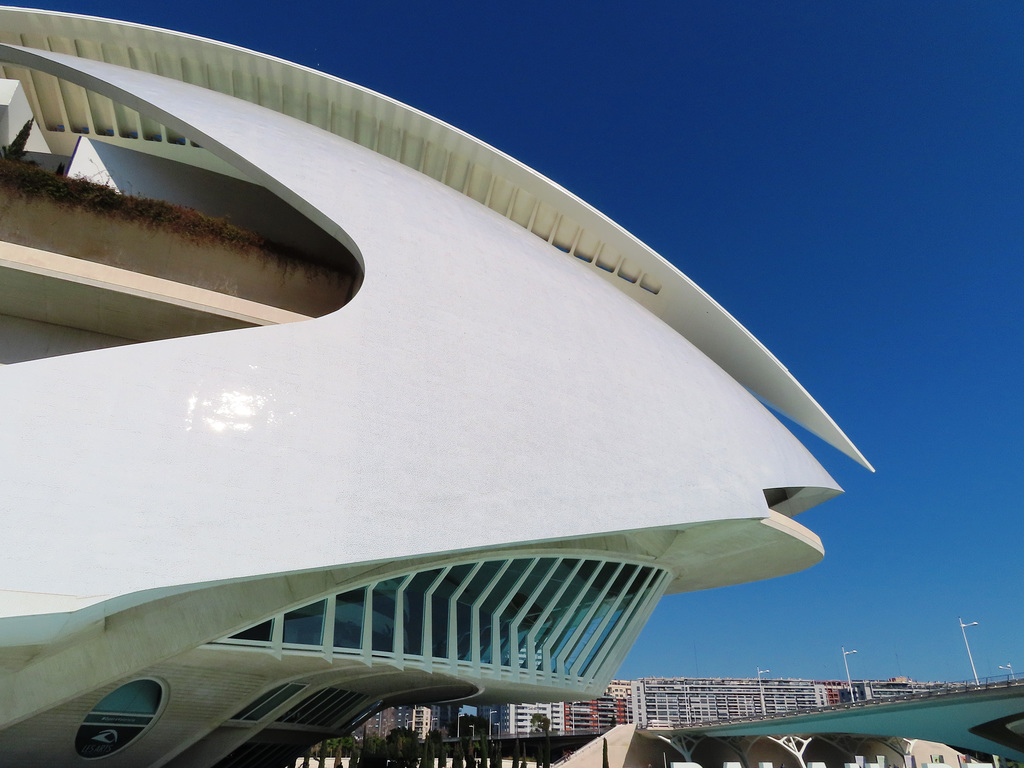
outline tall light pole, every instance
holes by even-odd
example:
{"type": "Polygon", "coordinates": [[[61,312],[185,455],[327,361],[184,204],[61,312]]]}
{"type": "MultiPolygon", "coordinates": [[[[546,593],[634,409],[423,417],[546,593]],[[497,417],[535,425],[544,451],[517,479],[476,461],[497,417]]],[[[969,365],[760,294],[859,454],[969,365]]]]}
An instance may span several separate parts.
{"type": "Polygon", "coordinates": [[[966,628],[972,626],[978,625],[978,622],[964,623],[960,617],[959,622],[969,657],[976,685],[980,684],[966,634],[966,628]]]}
{"type": "Polygon", "coordinates": [[[1008,671],[1010,679],[1015,680],[1013,671],[1012,664],[1008,663],[1007,665],[999,665],[999,669],[1004,669],[1008,671]]]}
{"type": "Polygon", "coordinates": [[[851,698],[851,703],[855,701],[855,696],[849,669],[847,657],[852,654],[856,654],[857,650],[846,651],[845,646],[841,646],[843,654],[845,670],[846,671],[851,698]]]}
{"type": "MultiPolygon", "coordinates": [[[[488,716],[489,724],[490,726],[491,721],[491,717],[495,715],[496,714],[501,714],[493,709],[492,708],[489,712],[489,718],[488,716]]],[[[493,729],[488,729],[492,731],[491,737],[492,736],[493,738],[494,733],[493,733],[493,729]]]]}
{"type": "Polygon", "coordinates": [[[766,716],[766,708],[763,687],[760,675],[769,673],[770,669],[761,670],[758,666],[757,670],[761,707],[761,712],[762,716],[766,716]]]}

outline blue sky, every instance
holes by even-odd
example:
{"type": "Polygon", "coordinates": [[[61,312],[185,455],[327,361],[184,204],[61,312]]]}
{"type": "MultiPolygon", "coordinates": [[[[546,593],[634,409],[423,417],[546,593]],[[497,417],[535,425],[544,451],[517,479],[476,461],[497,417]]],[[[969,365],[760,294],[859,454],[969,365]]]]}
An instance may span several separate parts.
{"type": "Polygon", "coordinates": [[[40,3],[38,7],[123,18],[219,39],[318,68],[385,93],[454,124],[532,166],[608,214],[686,272],[767,345],[838,421],[878,470],[874,476],[812,437],[807,441],[848,494],[800,517],[826,544],[826,560],[804,573],[766,582],[664,599],[619,674],[753,676],[758,666],[784,677],[842,678],[842,645],[860,651],[850,659],[853,677],[965,679],[972,675],[956,618],[980,623],[968,630],[980,676],[995,674],[1008,662],[1024,673],[1022,470],[1024,350],[1024,4],[1006,0],[810,2],[518,3],[305,3],[180,2],[117,6],[92,1],[40,3]]]}

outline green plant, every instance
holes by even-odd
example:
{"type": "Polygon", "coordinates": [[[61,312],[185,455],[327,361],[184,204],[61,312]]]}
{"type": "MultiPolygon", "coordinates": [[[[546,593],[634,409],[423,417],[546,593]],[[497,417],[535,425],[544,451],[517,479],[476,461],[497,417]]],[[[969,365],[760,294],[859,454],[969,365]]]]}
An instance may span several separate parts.
{"type": "Polygon", "coordinates": [[[30,118],[20,130],[10,145],[6,146],[0,147],[0,157],[13,161],[22,161],[25,154],[25,147],[34,123],[34,118],[30,118]]]}
{"type": "Polygon", "coordinates": [[[45,199],[66,208],[87,211],[100,215],[174,233],[191,242],[201,245],[220,245],[242,251],[255,251],[275,257],[284,265],[310,262],[301,251],[270,241],[258,234],[235,226],[224,220],[204,215],[196,210],[154,199],[125,195],[115,189],[83,179],[57,175],[45,169],[6,158],[0,159],[0,188],[27,198],[45,199]]]}

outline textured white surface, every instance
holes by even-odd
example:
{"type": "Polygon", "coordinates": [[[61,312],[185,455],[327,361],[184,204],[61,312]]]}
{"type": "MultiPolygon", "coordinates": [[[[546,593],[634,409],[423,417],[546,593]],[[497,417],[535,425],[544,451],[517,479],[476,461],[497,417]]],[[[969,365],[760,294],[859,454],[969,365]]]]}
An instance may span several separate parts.
{"type": "Polygon", "coordinates": [[[148,588],[465,548],[718,519],[765,517],[764,487],[836,486],[801,444],[740,385],[673,329],[570,258],[500,216],[412,170],[314,127],[205,89],[93,61],[0,46],[0,57],[19,57],[159,116],[323,223],[344,232],[361,254],[367,271],[362,289],[343,310],[311,322],[171,340],[15,365],[0,370],[0,504],[5,522],[5,557],[0,563],[0,581],[7,589],[75,594],[120,594],[148,588]],[[297,161],[293,147],[317,161],[297,161]]]}
{"type": "MultiPolygon", "coordinates": [[[[870,469],[868,462],[823,409],[768,350],[716,302],[665,259],[588,204],[521,163],[461,131],[415,109],[351,83],[270,56],[176,32],[86,16],[0,7],[0,41],[128,66],[178,81],[197,83],[331,131],[409,166],[500,212],[543,239],[593,261],[592,271],[666,321],[752,392],[870,469]]],[[[92,108],[82,90],[70,85],[38,99],[52,146],[69,148],[76,134],[64,131],[63,124],[69,121],[72,129],[113,136],[102,140],[133,145],[140,151],[177,154],[163,139],[184,142],[190,134],[160,112],[148,111],[141,123],[126,118],[114,126],[108,109],[92,108]],[[160,139],[156,141],[123,140],[115,135],[123,131],[160,139]]]]}

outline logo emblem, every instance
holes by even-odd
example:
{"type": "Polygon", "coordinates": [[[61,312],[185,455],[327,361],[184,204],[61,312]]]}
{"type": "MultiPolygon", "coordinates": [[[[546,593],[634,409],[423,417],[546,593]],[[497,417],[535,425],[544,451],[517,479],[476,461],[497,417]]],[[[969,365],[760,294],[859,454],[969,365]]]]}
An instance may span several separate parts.
{"type": "Polygon", "coordinates": [[[106,729],[92,736],[92,740],[106,744],[113,744],[117,742],[118,738],[118,732],[113,729],[106,729]]]}

